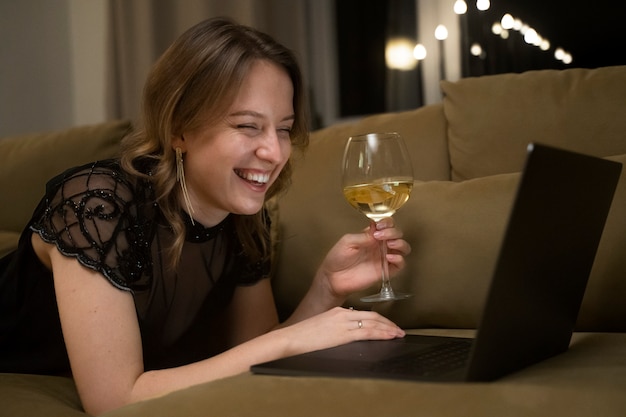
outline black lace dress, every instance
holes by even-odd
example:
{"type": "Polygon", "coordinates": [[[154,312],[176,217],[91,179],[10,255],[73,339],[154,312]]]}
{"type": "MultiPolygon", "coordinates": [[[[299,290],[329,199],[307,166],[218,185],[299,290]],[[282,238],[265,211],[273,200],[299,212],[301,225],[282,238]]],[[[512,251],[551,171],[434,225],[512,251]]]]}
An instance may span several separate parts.
{"type": "Polygon", "coordinates": [[[214,227],[206,228],[196,222],[193,226],[187,215],[187,236],[179,266],[175,272],[167,268],[161,255],[173,237],[171,229],[165,226],[148,180],[130,180],[116,161],[110,159],[69,170],[49,182],[44,196],[20,239],[18,249],[0,260],[0,372],[67,374],[70,369],[60,325],[51,272],[43,266],[34,253],[29,239],[34,231],[48,242],[54,243],[62,253],[97,271],[115,287],[133,294],[141,332],[146,370],[177,366],[215,355],[225,349],[221,317],[237,286],[254,284],[269,275],[269,262],[250,262],[243,250],[234,228],[233,214],[214,227]]]}

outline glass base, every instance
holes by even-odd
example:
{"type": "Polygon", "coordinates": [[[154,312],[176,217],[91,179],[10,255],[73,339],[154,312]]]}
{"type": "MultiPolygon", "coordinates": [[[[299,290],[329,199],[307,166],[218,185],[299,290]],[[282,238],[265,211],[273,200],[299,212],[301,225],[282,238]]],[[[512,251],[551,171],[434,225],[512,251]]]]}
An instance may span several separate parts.
{"type": "Polygon", "coordinates": [[[377,294],[366,296],[359,299],[363,302],[381,302],[401,300],[409,298],[412,296],[411,294],[394,292],[395,291],[382,291],[377,294]]]}

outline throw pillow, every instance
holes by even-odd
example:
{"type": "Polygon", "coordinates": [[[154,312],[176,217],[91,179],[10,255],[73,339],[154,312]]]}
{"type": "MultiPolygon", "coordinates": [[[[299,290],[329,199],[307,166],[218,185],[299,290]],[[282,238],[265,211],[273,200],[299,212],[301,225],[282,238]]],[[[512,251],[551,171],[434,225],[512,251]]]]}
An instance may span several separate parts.
{"type": "Polygon", "coordinates": [[[616,155],[626,152],[626,142],[623,138],[626,128],[626,65],[593,69],[581,69],[530,71],[522,74],[504,74],[463,79],[457,82],[442,81],[441,86],[445,95],[443,105],[448,124],[449,149],[453,180],[462,180],[503,173],[520,171],[526,156],[525,150],[528,143],[537,142],[598,156],[616,155]]]}

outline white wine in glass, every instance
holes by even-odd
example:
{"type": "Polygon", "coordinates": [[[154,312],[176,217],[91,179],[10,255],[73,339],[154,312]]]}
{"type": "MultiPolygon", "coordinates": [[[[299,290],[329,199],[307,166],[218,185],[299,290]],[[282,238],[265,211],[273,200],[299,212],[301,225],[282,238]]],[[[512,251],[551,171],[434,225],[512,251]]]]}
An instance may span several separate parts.
{"type": "MultiPolygon", "coordinates": [[[[408,200],[414,181],[411,163],[406,147],[401,137],[396,133],[372,133],[349,138],[344,151],[342,166],[342,181],[343,193],[350,205],[375,222],[391,216],[408,200]]],[[[379,293],[360,299],[365,302],[377,302],[404,299],[411,295],[395,292],[391,287],[386,256],[387,252],[386,242],[381,242],[381,255],[382,285],[379,293]]]]}

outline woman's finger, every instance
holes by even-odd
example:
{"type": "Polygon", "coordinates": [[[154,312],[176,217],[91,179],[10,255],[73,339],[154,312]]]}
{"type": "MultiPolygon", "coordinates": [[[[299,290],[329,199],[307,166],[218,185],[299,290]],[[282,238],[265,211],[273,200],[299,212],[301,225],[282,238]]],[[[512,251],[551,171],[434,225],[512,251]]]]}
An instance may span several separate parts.
{"type": "Polygon", "coordinates": [[[412,249],[408,242],[402,239],[387,240],[387,246],[391,253],[403,255],[407,255],[411,253],[412,249]]]}
{"type": "Polygon", "coordinates": [[[349,330],[355,330],[359,331],[363,330],[370,337],[375,336],[379,338],[381,334],[384,336],[390,335],[393,337],[404,337],[404,331],[398,327],[395,323],[378,313],[374,312],[355,310],[350,308],[347,315],[343,316],[348,322],[347,326],[349,330]]]}

